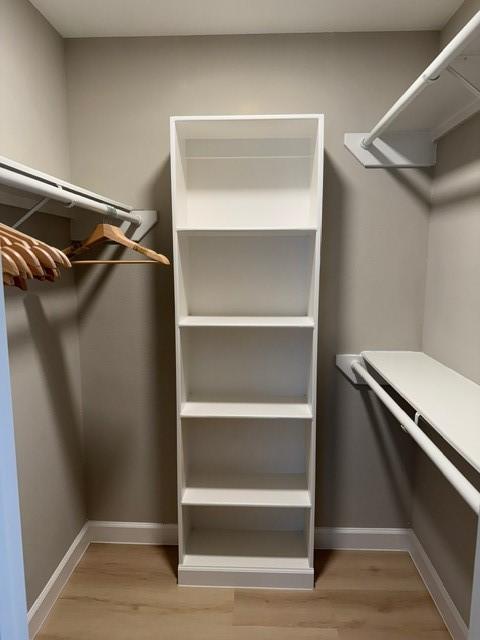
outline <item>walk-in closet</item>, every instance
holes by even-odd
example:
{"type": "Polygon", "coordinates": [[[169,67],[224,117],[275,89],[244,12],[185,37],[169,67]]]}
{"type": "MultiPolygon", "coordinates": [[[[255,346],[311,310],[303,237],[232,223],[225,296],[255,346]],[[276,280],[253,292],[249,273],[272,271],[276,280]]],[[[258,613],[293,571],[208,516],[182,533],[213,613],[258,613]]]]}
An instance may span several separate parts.
{"type": "Polygon", "coordinates": [[[157,0],[0,0],[0,254],[3,282],[0,309],[0,640],[480,640],[480,0],[157,0]]]}

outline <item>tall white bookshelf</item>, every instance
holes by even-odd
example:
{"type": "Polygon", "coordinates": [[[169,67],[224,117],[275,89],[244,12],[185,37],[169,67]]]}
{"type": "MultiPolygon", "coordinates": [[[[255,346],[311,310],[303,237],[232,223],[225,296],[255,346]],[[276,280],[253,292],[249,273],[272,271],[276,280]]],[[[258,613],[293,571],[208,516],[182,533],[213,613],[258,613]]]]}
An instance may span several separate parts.
{"type": "Polygon", "coordinates": [[[178,581],[182,585],[301,588],[313,588],[316,386],[319,276],[323,178],[323,115],[276,115],[258,116],[171,117],[171,152],[176,330],[178,495],[179,553],[178,581]]]}

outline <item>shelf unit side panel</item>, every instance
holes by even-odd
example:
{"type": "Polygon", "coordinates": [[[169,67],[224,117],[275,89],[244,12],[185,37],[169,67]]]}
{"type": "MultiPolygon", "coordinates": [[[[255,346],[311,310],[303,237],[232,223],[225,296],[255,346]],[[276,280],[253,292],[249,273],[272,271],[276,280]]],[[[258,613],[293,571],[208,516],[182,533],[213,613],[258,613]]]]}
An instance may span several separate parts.
{"type": "Polygon", "coordinates": [[[177,492],[178,544],[179,564],[183,563],[185,551],[185,531],[184,514],[180,504],[185,481],[183,462],[184,457],[180,414],[182,405],[184,401],[183,382],[183,373],[181,367],[182,358],[181,351],[180,332],[178,324],[179,315],[182,309],[186,310],[182,273],[179,269],[179,258],[180,254],[177,230],[179,213],[181,209],[185,204],[183,194],[185,190],[183,170],[181,164],[182,151],[177,133],[175,120],[171,117],[170,124],[171,187],[172,191],[172,223],[173,245],[174,289],[175,313],[175,340],[176,362],[176,397],[177,417],[176,421],[177,463],[177,492]]]}
{"type": "Polygon", "coordinates": [[[313,181],[316,186],[313,202],[314,210],[314,217],[317,227],[317,231],[315,239],[315,253],[313,275],[311,284],[312,290],[310,297],[311,307],[309,311],[314,320],[314,327],[312,339],[312,351],[309,402],[312,407],[313,418],[311,424],[310,434],[308,472],[308,487],[312,504],[312,508],[306,516],[307,521],[309,563],[313,568],[314,552],[316,467],[316,440],[317,418],[317,374],[320,289],[321,242],[322,234],[323,199],[324,163],[324,116],[319,116],[318,123],[315,148],[315,177],[313,181]]]}

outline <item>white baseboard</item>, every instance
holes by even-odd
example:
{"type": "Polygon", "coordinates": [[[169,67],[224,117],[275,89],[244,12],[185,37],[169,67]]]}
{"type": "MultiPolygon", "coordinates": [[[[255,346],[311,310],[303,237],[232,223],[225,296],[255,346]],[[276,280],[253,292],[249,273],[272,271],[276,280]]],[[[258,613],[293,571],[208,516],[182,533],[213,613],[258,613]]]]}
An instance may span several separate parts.
{"type": "MultiPolygon", "coordinates": [[[[454,640],[467,640],[468,629],[421,544],[411,529],[382,528],[332,528],[320,527],[315,529],[315,548],[321,549],[402,551],[409,552],[430,594],[454,640]]],[[[177,524],[90,521],[86,523],[74,541],[40,595],[28,613],[29,632],[32,639],[39,630],[69,577],[91,542],[107,543],[176,545],[178,540],[177,524]]]]}
{"type": "Polygon", "coordinates": [[[168,524],[125,522],[91,521],[88,524],[90,541],[98,543],[148,544],[167,545],[178,545],[178,528],[176,524],[168,524]]]}
{"type": "Polygon", "coordinates": [[[449,595],[439,575],[430,560],[424,548],[413,531],[410,529],[410,555],[421,577],[448,629],[451,635],[454,640],[467,640],[468,634],[468,628],[458,610],[449,595]]]}
{"type": "Polygon", "coordinates": [[[319,527],[315,529],[315,549],[322,549],[351,550],[384,550],[409,551],[410,541],[410,529],[392,528],[337,528],[319,527]]]}
{"type": "Polygon", "coordinates": [[[28,626],[30,638],[34,638],[40,629],[54,604],[73,571],[89,546],[89,527],[87,522],[82,528],[74,540],[42,591],[28,612],[28,626]]]}

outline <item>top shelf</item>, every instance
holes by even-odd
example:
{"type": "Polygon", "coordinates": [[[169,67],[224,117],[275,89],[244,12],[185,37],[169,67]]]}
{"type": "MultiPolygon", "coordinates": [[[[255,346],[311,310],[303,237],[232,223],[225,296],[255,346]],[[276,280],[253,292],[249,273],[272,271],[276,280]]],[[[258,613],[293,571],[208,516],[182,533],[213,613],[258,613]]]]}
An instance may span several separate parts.
{"type": "Polygon", "coordinates": [[[228,235],[241,235],[245,236],[256,235],[273,235],[296,236],[314,235],[318,231],[316,227],[309,226],[299,227],[275,227],[270,227],[177,227],[178,234],[204,236],[217,235],[221,236],[228,235]]]}
{"type": "Polygon", "coordinates": [[[366,168],[430,166],[436,164],[436,141],[480,110],[480,10],[473,17],[387,112],[369,133],[345,133],[345,145],[366,168]]]}
{"type": "MultiPolygon", "coordinates": [[[[54,201],[66,205],[68,209],[75,206],[111,217],[133,222],[138,225],[142,221],[133,213],[134,207],[121,203],[32,168],[0,155],[0,185],[16,191],[17,197],[22,197],[25,193],[30,197],[35,196],[54,201]]],[[[4,196],[0,188],[0,201],[6,204],[12,204],[15,195],[9,192],[4,196]]]]}
{"type": "Polygon", "coordinates": [[[467,461],[480,473],[480,386],[425,354],[421,352],[395,351],[364,351],[361,356],[383,378],[467,461]]]}

